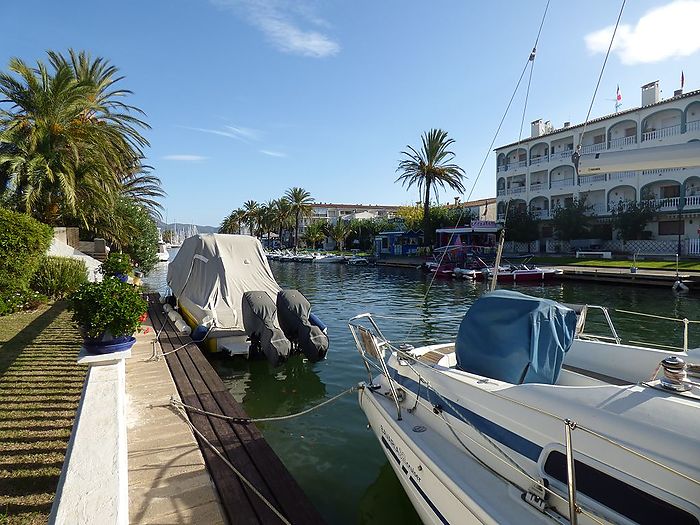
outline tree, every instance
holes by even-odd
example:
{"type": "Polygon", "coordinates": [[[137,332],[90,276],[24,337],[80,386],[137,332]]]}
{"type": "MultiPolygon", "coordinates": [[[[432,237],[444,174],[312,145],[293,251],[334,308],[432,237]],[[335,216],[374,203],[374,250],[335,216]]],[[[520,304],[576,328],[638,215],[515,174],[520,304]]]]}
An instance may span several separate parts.
{"type": "Polygon", "coordinates": [[[259,216],[258,218],[259,205],[256,201],[252,200],[247,200],[243,205],[243,209],[245,213],[245,221],[248,226],[250,235],[255,236],[257,235],[256,228],[257,223],[258,225],[259,216]]]}
{"type": "Polygon", "coordinates": [[[534,212],[525,207],[515,206],[508,210],[505,225],[505,240],[529,243],[539,238],[539,221],[534,212]]]}
{"type": "Polygon", "coordinates": [[[327,235],[333,239],[336,243],[338,249],[342,252],[344,248],[344,244],[347,237],[352,233],[352,229],[349,223],[339,218],[335,224],[330,224],[326,225],[326,231],[327,235]]]}
{"type": "Polygon", "coordinates": [[[299,187],[293,187],[288,189],[284,197],[288,202],[290,206],[290,212],[294,219],[294,248],[296,252],[298,245],[298,240],[299,222],[301,217],[311,216],[312,210],[312,205],[314,201],[309,192],[299,187]]]}
{"type": "Polygon", "coordinates": [[[325,226],[322,222],[318,221],[316,222],[312,222],[306,229],[304,234],[303,239],[306,243],[314,249],[316,248],[318,243],[323,241],[325,238],[324,228],[325,226]]]}
{"type": "Polygon", "coordinates": [[[401,219],[408,230],[419,230],[423,224],[424,216],[424,210],[419,204],[414,206],[400,206],[396,212],[396,216],[401,219]]]}
{"type": "Polygon", "coordinates": [[[102,58],[93,59],[85,53],[77,53],[71,50],[68,57],[49,51],[49,67],[39,60],[33,69],[19,59],[12,59],[9,64],[10,73],[0,73],[0,99],[8,105],[0,109],[0,190],[14,206],[51,225],[77,224],[94,231],[103,220],[103,213],[113,213],[121,196],[127,196],[145,205],[153,215],[160,207],[152,198],[163,196],[158,179],[144,172],[142,148],[149,144],[138,131],[149,126],[134,115],[143,113],[138,109],[122,101],[131,92],[114,87],[123,77],[118,76],[117,69],[102,58]]]}
{"type": "Polygon", "coordinates": [[[579,199],[575,198],[563,207],[559,206],[555,206],[552,210],[553,217],[552,221],[552,225],[558,239],[566,241],[585,238],[589,234],[591,218],[590,213],[593,207],[586,204],[586,197],[579,199]]]}
{"type": "Polygon", "coordinates": [[[283,232],[291,227],[292,223],[291,222],[292,217],[291,212],[291,205],[286,198],[282,197],[274,201],[275,202],[274,213],[274,222],[277,226],[280,243],[282,245],[283,236],[283,232]]]}
{"type": "Polygon", "coordinates": [[[129,255],[133,263],[141,270],[146,273],[152,270],[158,262],[158,231],[156,223],[145,208],[127,199],[122,199],[119,208],[119,214],[130,231],[122,248],[123,252],[129,255]]]}
{"type": "Polygon", "coordinates": [[[401,181],[408,189],[416,185],[423,198],[423,219],[424,239],[425,245],[430,245],[432,238],[429,221],[431,192],[437,193],[439,188],[445,189],[446,186],[461,193],[465,190],[463,183],[464,177],[464,170],[456,164],[451,163],[455,155],[448,148],[454,143],[454,139],[449,139],[445,131],[438,129],[434,129],[422,135],[422,145],[419,152],[408,144],[408,151],[401,152],[406,158],[400,161],[396,172],[402,172],[395,182],[401,181]]]}
{"type": "Polygon", "coordinates": [[[618,230],[618,238],[624,241],[643,239],[646,225],[653,220],[657,213],[658,207],[654,200],[645,200],[638,202],[635,200],[627,200],[625,201],[620,201],[612,211],[613,221],[613,227],[618,230]]]}

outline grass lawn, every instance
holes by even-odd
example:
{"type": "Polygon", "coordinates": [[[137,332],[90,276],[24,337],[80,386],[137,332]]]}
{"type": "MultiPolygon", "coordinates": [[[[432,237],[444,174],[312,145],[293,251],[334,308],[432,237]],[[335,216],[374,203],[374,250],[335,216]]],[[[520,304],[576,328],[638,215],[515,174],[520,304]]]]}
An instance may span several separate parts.
{"type": "MultiPolygon", "coordinates": [[[[583,266],[598,267],[629,268],[632,264],[632,260],[582,259],[578,259],[574,257],[534,257],[531,262],[538,264],[583,266]]],[[[676,266],[675,261],[660,261],[638,260],[636,266],[641,269],[671,270],[675,272],[676,266]]],[[[700,261],[682,260],[679,263],[679,270],[692,271],[700,271],[700,261]]]]}
{"type": "Polygon", "coordinates": [[[81,344],[80,335],[74,327],[64,303],[57,303],[32,312],[23,312],[0,318],[0,525],[24,525],[46,523],[56,489],[85,375],[85,368],[74,363],[81,344]]]}

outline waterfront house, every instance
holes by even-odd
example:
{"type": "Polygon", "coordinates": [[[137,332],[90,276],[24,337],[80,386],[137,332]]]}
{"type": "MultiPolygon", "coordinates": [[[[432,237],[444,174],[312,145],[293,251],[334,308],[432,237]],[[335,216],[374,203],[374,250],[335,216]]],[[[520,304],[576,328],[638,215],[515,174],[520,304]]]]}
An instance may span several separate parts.
{"type": "Polygon", "coordinates": [[[381,232],[375,238],[375,253],[377,257],[410,256],[416,256],[420,255],[419,248],[422,242],[423,234],[422,230],[409,230],[407,231],[401,231],[381,232]]]}
{"type": "Polygon", "coordinates": [[[496,148],[496,163],[497,216],[500,221],[505,217],[506,205],[528,207],[541,219],[540,232],[549,252],[561,248],[554,239],[550,222],[552,209],[584,197],[606,238],[602,239],[610,249],[623,250],[610,224],[613,211],[621,201],[653,200],[658,207],[658,217],[647,225],[649,241],[632,243],[633,251],[664,253],[675,253],[680,242],[683,253],[700,256],[700,167],[681,169],[656,169],[578,176],[570,159],[577,144],[582,144],[582,154],[624,150],[630,152],[656,146],[677,144],[700,140],[700,89],[686,93],[678,89],[671,98],[661,100],[658,80],[642,86],[641,106],[589,120],[582,138],[583,123],[571,126],[569,122],[556,129],[547,121],[539,119],[531,123],[531,137],[496,148]]]}

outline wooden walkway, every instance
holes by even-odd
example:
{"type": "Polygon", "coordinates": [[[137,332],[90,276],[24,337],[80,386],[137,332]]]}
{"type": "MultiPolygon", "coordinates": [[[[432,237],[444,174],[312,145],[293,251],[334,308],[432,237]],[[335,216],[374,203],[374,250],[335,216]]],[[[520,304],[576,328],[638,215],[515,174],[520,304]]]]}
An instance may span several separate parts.
{"type": "MultiPolygon", "coordinates": [[[[323,523],[322,519],[300,487],[271,448],[254,424],[239,424],[189,411],[190,421],[238,470],[291,524],[310,525],[323,523]]],[[[156,293],[147,296],[149,304],[149,317],[157,333],[166,324],[160,335],[160,344],[164,353],[187,345],[165,357],[183,403],[211,412],[241,418],[248,417],[239,403],[235,400],[208,361],[191,339],[176,332],[163,312],[156,293]]],[[[229,522],[237,524],[276,524],[282,522],[262,499],[246,486],[230,468],[212,450],[200,437],[196,436],[210,474],[215,484],[229,522]]]]}

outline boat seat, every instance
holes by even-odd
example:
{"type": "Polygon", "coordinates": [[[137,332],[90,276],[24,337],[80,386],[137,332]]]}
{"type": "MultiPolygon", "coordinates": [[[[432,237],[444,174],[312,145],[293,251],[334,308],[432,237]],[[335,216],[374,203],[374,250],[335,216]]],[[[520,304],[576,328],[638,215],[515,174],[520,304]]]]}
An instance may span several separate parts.
{"type": "Polygon", "coordinates": [[[418,361],[424,363],[431,365],[437,365],[444,356],[449,354],[454,353],[454,346],[450,346],[452,347],[445,348],[444,351],[438,349],[429,351],[422,355],[418,357],[418,361]]]}

